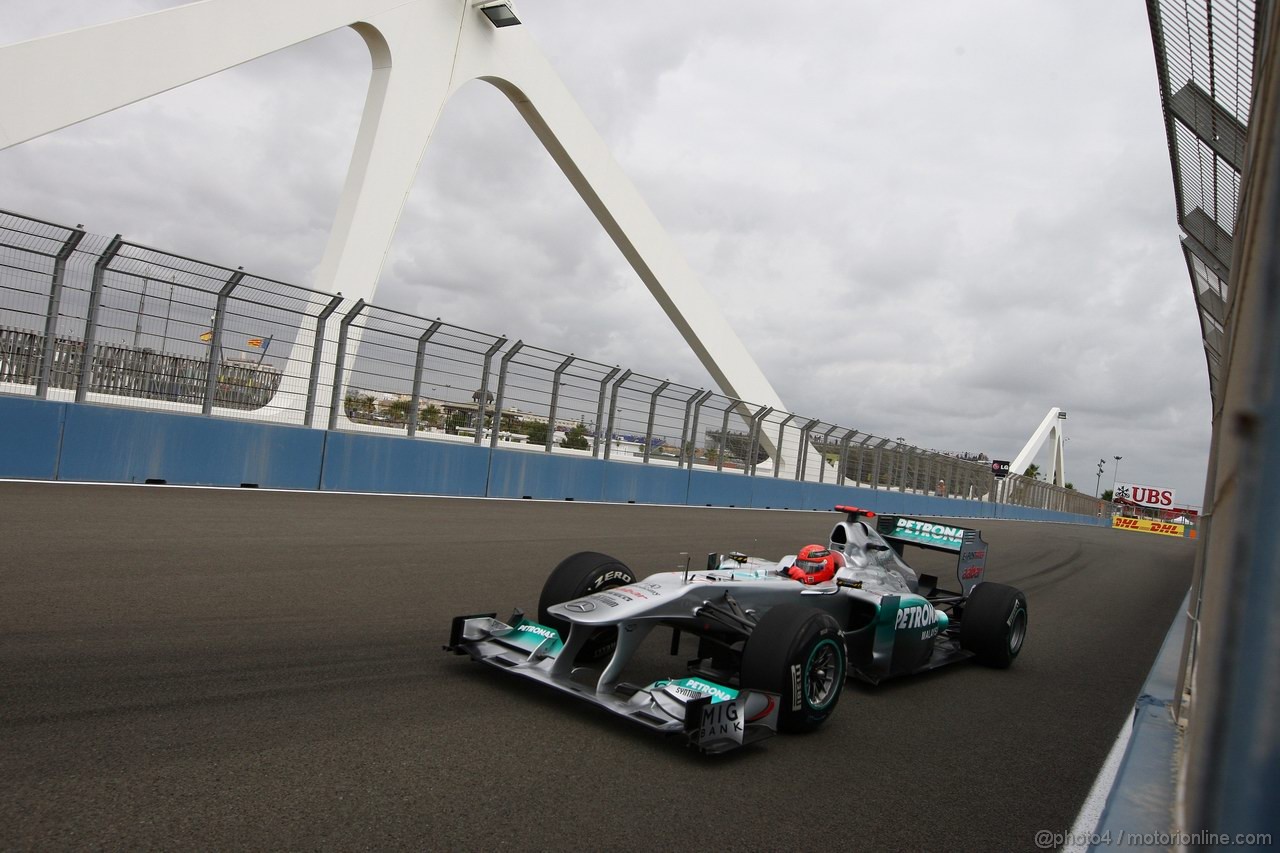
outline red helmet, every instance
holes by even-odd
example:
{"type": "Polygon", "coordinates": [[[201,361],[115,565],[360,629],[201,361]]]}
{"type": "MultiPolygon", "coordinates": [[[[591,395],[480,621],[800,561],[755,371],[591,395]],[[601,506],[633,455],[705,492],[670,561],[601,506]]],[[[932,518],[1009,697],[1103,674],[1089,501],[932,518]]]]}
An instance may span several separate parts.
{"type": "Polygon", "coordinates": [[[802,547],[796,558],[793,569],[789,572],[791,576],[808,584],[814,584],[830,580],[835,574],[839,566],[839,559],[837,555],[822,545],[813,544],[802,547]]]}

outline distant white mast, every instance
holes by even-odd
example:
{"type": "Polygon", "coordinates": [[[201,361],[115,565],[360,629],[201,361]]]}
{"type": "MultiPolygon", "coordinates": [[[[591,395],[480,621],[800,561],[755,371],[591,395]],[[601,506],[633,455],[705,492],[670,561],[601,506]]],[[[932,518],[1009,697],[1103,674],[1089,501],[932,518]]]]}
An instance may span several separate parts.
{"type": "Polygon", "coordinates": [[[1033,461],[1048,439],[1053,441],[1053,464],[1051,482],[1058,487],[1064,486],[1064,440],[1062,423],[1066,418],[1066,413],[1055,407],[1050,409],[1044,419],[1011,464],[1011,474],[1021,475],[1033,461]]]}

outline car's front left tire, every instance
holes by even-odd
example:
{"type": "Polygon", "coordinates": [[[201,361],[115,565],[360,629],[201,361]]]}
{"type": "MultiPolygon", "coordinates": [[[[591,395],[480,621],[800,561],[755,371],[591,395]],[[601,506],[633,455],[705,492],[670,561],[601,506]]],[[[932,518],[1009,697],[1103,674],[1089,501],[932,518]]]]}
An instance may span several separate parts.
{"type": "MultiPolygon", "coordinates": [[[[549,614],[548,607],[583,597],[603,590],[636,582],[638,578],[630,568],[615,558],[599,552],[578,552],[562,560],[552,571],[544,584],[538,605],[539,623],[555,629],[566,642],[570,626],[567,621],[549,614]]],[[[608,627],[595,631],[579,653],[575,660],[586,663],[598,661],[612,655],[617,643],[617,627],[608,627]]]]}

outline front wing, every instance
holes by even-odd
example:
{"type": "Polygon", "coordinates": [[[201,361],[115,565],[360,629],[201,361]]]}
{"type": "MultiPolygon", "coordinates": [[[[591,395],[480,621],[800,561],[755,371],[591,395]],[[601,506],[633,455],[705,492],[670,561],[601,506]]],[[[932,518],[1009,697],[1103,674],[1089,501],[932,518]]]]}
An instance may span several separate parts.
{"type": "Polygon", "coordinates": [[[510,624],[499,621],[493,613],[454,617],[446,650],[547,685],[664,734],[681,736],[704,753],[716,754],[765,739],[776,733],[779,702],[778,694],[748,689],[739,690],[698,677],[667,678],[642,687],[622,682],[602,688],[597,671],[559,658],[565,646],[555,630],[515,615],[510,624]]]}

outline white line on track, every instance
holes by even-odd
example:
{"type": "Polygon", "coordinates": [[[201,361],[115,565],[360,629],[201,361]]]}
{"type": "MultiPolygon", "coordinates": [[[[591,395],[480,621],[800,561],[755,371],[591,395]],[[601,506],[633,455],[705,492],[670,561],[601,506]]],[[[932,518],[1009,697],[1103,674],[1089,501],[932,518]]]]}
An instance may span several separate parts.
{"type": "Polygon", "coordinates": [[[1093,785],[1069,834],[1068,843],[1061,848],[1064,853],[1084,853],[1091,847],[1087,842],[1090,836],[1095,833],[1132,734],[1134,720],[1132,713],[1125,720],[1109,753],[1093,785]]]}

